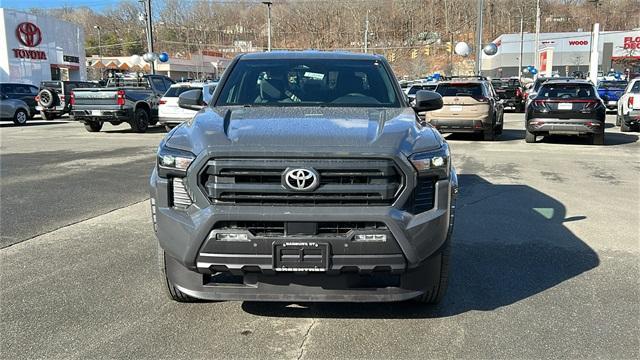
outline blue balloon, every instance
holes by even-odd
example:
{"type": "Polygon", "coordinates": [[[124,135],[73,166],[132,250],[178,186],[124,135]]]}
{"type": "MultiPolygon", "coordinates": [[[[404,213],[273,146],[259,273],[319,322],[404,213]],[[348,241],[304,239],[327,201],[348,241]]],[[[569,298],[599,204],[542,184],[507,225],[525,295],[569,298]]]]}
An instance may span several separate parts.
{"type": "Polygon", "coordinates": [[[528,68],[527,69],[531,72],[535,69],[535,67],[531,65],[530,65],[526,67],[528,68]]]}
{"type": "Polygon", "coordinates": [[[164,52],[160,53],[162,54],[159,54],[159,60],[162,62],[167,62],[169,60],[169,56],[168,53],[164,52]]]}
{"type": "Polygon", "coordinates": [[[537,74],[538,70],[537,72],[537,69],[534,68],[530,70],[530,73],[534,75],[537,74]]]}

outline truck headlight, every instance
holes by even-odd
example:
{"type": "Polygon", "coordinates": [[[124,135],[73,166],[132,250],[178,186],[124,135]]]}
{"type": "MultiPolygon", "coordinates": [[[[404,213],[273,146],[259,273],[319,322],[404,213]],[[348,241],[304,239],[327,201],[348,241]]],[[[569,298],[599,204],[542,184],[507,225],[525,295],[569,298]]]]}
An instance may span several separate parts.
{"type": "Polygon", "coordinates": [[[415,153],[409,159],[417,171],[419,176],[428,176],[432,175],[442,179],[448,178],[450,169],[450,152],[447,144],[445,143],[438,149],[431,151],[415,153]]]}
{"type": "Polygon", "coordinates": [[[162,143],[158,150],[157,158],[158,174],[163,177],[167,177],[167,175],[181,176],[185,176],[188,168],[195,158],[195,155],[187,151],[171,148],[162,143]]]}

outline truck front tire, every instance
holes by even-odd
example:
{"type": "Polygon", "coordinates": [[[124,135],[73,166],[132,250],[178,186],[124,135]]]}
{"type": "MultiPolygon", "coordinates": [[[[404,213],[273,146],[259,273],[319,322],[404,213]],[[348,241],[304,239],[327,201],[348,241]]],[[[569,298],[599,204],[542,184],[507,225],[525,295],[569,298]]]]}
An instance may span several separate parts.
{"type": "Polygon", "coordinates": [[[451,239],[448,237],[441,249],[422,263],[418,268],[410,270],[404,277],[410,282],[417,278],[421,279],[424,293],[413,300],[421,303],[434,305],[439,303],[443,298],[446,292],[448,284],[451,249],[451,239]]]}
{"type": "Polygon", "coordinates": [[[194,302],[199,300],[181,292],[178,288],[177,289],[168,277],[166,271],[166,255],[163,249],[162,249],[158,243],[157,247],[159,275],[159,283],[167,297],[172,300],[179,302],[194,302]]]}
{"type": "Polygon", "coordinates": [[[140,107],[135,110],[133,119],[130,123],[131,128],[134,132],[141,133],[145,133],[149,126],[149,114],[145,109],[140,107]]]}

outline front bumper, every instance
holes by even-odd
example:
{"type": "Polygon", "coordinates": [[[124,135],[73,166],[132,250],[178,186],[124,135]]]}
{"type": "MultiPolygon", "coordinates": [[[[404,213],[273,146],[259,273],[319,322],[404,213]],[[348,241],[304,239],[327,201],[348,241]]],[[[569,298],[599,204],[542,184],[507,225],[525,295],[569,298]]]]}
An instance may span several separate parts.
{"type": "Polygon", "coordinates": [[[347,207],[277,207],[213,205],[199,207],[194,204],[184,211],[169,207],[169,180],[159,177],[154,170],[151,179],[152,213],[159,243],[166,253],[167,276],[183,293],[202,299],[219,300],[304,301],[400,301],[416,297],[428,290],[415,285],[423,281],[406,281],[408,273],[422,264],[439,250],[450,235],[453,222],[452,200],[458,184],[453,170],[451,179],[436,182],[434,208],[416,215],[391,206],[347,207]],[[290,241],[313,241],[330,244],[329,266],[322,273],[276,271],[273,253],[263,250],[272,248],[272,244],[285,238],[258,238],[236,243],[216,241],[215,224],[226,221],[319,222],[376,222],[385,224],[390,235],[387,241],[394,242],[385,248],[378,244],[356,243],[352,237],[327,239],[313,235],[286,239],[290,241]],[[216,280],[218,276],[235,277],[233,282],[216,280]]]}
{"type": "Polygon", "coordinates": [[[605,131],[604,121],[601,121],[593,119],[568,119],[546,118],[532,118],[527,120],[526,127],[529,132],[537,134],[578,135],[595,134],[599,134],[605,131]]]}

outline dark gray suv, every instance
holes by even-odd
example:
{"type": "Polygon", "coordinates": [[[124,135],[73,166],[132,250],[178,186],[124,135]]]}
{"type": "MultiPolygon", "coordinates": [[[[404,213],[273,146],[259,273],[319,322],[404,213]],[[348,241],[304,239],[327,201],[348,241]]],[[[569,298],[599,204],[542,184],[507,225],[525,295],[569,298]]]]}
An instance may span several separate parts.
{"type": "Polygon", "coordinates": [[[245,54],[235,59],[221,80],[209,105],[203,106],[200,91],[188,91],[179,96],[180,107],[202,110],[192,119],[169,132],[158,148],[157,165],[150,178],[153,225],[159,242],[160,275],[170,297],[175,300],[346,301],[362,302],[397,301],[414,298],[427,303],[439,302],[446,289],[457,179],[447,143],[436,129],[420,123],[415,111],[430,111],[442,107],[442,97],[433,91],[418,91],[415,108],[410,107],[385,59],[377,55],[308,51],[245,54]]]}

